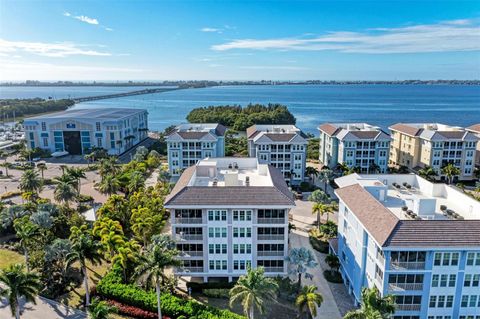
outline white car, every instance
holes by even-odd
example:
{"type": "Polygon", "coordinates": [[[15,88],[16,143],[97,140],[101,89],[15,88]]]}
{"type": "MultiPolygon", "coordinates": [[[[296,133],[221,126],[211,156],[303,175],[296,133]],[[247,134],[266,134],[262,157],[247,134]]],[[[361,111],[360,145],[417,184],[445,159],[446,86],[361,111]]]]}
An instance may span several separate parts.
{"type": "Polygon", "coordinates": [[[69,154],[67,151],[59,151],[52,153],[51,156],[56,158],[59,157],[65,156],[69,154]]]}

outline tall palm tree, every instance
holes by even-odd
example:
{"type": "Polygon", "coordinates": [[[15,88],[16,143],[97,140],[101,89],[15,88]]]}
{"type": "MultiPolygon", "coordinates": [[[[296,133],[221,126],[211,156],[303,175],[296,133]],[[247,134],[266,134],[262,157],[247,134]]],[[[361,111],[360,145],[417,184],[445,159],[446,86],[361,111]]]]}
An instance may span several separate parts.
{"type": "Polygon", "coordinates": [[[39,177],[37,172],[32,169],[28,169],[26,170],[25,170],[21,177],[19,187],[22,192],[31,192],[37,194],[41,191],[42,187],[42,181],[39,177]]]}
{"type": "Polygon", "coordinates": [[[161,168],[159,171],[157,179],[158,183],[159,182],[163,185],[165,186],[170,181],[171,177],[170,173],[165,169],[161,168]]]}
{"type": "Polygon", "coordinates": [[[24,266],[20,264],[16,264],[8,267],[0,272],[0,284],[5,287],[0,288],[0,296],[8,299],[10,307],[11,313],[16,319],[20,319],[20,298],[25,298],[26,302],[36,303],[35,299],[42,286],[39,276],[36,274],[25,271],[24,266]]]}
{"type": "Polygon", "coordinates": [[[97,185],[99,192],[100,192],[109,196],[116,193],[120,188],[120,183],[118,179],[113,175],[107,175],[102,178],[102,180],[97,185]]]}
{"type": "Polygon", "coordinates": [[[454,165],[451,163],[449,163],[441,169],[442,174],[443,174],[446,176],[448,184],[451,184],[453,181],[454,177],[460,175],[460,169],[459,169],[454,165]]]}
{"type": "Polygon", "coordinates": [[[316,176],[317,178],[319,174],[319,173],[318,169],[312,166],[307,166],[305,169],[305,173],[311,180],[313,184],[316,176]]]}
{"type": "Polygon", "coordinates": [[[318,227],[320,227],[320,216],[322,216],[326,214],[327,218],[327,223],[329,220],[329,215],[334,213],[338,208],[337,204],[333,202],[331,203],[325,204],[327,203],[316,202],[312,207],[312,212],[313,214],[317,213],[317,217],[318,227]]]}
{"type": "Polygon", "coordinates": [[[344,319],[368,319],[372,318],[385,319],[389,318],[395,311],[395,297],[392,295],[388,295],[384,297],[380,297],[379,290],[375,286],[372,288],[363,288],[361,296],[361,308],[359,309],[348,312],[344,317],[344,319]]]}
{"type": "Polygon", "coordinates": [[[116,312],[116,308],[112,306],[110,306],[107,302],[94,298],[91,303],[87,310],[89,317],[89,319],[106,319],[110,318],[110,314],[116,312]]]}
{"type": "Polygon", "coordinates": [[[128,193],[131,194],[135,192],[144,187],[145,183],[145,179],[144,175],[140,172],[138,171],[134,171],[130,176],[130,178],[127,185],[128,193]]]}
{"type": "Polygon", "coordinates": [[[86,299],[86,306],[90,306],[90,293],[88,283],[88,273],[86,263],[88,261],[95,265],[100,263],[102,258],[101,249],[101,245],[94,240],[86,225],[79,227],[73,226],[71,229],[71,234],[69,238],[71,245],[71,252],[67,256],[66,267],[71,266],[74,262],[79,262],[83,277],[86,299]]]}
{"type": "Polygon", "coordinates": [[[265,276],[263,267],[259,267],[255,269],[248,267],[246,274],[241,276],[234,287],[230,291],[230,308],[237,302],[240,301],[243,307],[243,310],[248,319],[254,319],[255,307],[260,313],[264,313],[264,305],[265,301],[274,300],[276,299],[276,295],[279,288],[278,285],[273,278],[269,278],[265,276]]]}
{"type": "Polygon", "coordinates": [[[47,170],[47,166],[46,163],[42,162],[40,163],[38,163],[36,167],[40,171],[42,180],[44,183],[44,171],[47,170]]]}
{"type": "Polygon", "coordinates": [[[419,170],[418,173],[421,177],[431,181],[437,176],[437,172],[430,166],[426,165],[426,166],[419,170]]]}
{"type": "Polygon", "coordinates": [[[117,158],[115,157],[109,157],[101,160],[100,164],[99,173],[101,177],[102,181],[106,176],[110,175],[114,175],[118,173],[119,172],[119,168],[117,164],[117,158]]]}
{"type": "Polygon", "coordinates": [[[139,266],[136,267],[135,272],[135,276],[139,282],[144,283],[148,286],[155,286],[157,299],[158,315],[158,319],[162,319],[161,304],[160,293],[161,295],[161,285],[166,280],[167,276],[165,272],[166,268],[174,266],[180,266],[181,262],[177,259],[178,251],[174,249],[170,249],[172,243],[166,245],[153,242],[139,258],[139,266]]]}
{"type": "Polygon", "coordinates": [[[29,257],[28,250],[36,240],[41,233],[39,227],[35,224],[31,222],[28,216],[23,217],[15,220],[14,223],[14,228],[16,233],[16,237],[20,240],[20,245],[24,253],[25,261],[28,272],[29,270],[29,257]]]}
{"type": "Polygon", "coordinates": [[[57,182],[56,187],[54,191],[54,198],[57,202],[61,203],[63,202],[67,208],[69,206],[69,202],[73,201],[77,195],[77,192],[73,186],[71,182],[70,182],[60,181],[62,182],[57,182]]]}
{"type": "Polygon", "coordinates": [[[322,168],[319,173],[319,177],[320,181],[324,183],[324,192],[327,193],[327,184],[329,183],[333,176],[333,171],[328,168],[322,168]]]}
{"type": "Polygon", "coordinates": [[[347,173],[349,171],[350,167],[344,162],[340,163],[338,163],[335,169],[339,171],[343,174],[347,173]]]}
{"type": "Polygon", "coordinates": [[[86,177],[85,170],[81,168],[77,167],[67,167],[66,170],[66,174],[67,174],[75,181],[77,194],[80,195],[81,185],[81,179],[85,179],[86,177]]]}
{"type": "Polygon", "coordinates": [[[299,248],[294,248],[289,251],[289,255],[285,259],[292,267],[289,272],[289,273],[298,275],[298,290],[300,291],[302,279],[302,275],[305,275],[306,278],[312,279],[314,275],[308,273],[308,269],[316,267],[318,264],[315,260],[314,253],[313,255],[312,251],[304,247],[299,248]]]}
{"type": "Polygon", "coordinates": [[[299,310],[300,314],[305,314],[309,317],[313,318],[317,316],[317,307],[320,307],[323,302],[323,296],[319,293],[317,293],[317,287],[313,285],[303,286],[302,290],[297,297],[295,303],[299,310]]]}
{"type": "Polygon", "coordinates": [[[368,173],[372,174],[376,174],[380,172],[380,166],[376,163],[371,163],[368,168],[368,173]]]}

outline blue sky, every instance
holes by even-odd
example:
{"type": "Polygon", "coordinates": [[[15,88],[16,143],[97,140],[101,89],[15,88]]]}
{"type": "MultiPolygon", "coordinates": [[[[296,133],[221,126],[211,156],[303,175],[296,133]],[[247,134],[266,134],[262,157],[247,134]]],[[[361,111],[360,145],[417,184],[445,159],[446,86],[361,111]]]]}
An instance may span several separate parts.
{"type": "Polygon", "coordinates": [[[213,1],[152,1],[132,0],[100,1],[0,0],[0,80],[169,80],[192,79],[233,80],[304,80],[309,79],[334,80],[467,79],[478,79],[480,72],[480,1],[213,1]]]}

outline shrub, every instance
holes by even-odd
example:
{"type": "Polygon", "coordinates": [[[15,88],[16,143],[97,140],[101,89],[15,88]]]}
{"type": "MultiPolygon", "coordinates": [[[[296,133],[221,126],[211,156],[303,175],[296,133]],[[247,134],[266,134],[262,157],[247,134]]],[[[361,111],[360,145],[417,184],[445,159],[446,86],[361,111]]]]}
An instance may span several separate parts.
{"type": "Polygon", "coordinates": [[[192,288],[190,289],[194,292],[201,292],[206,289],[232,289],[235,284],[235,282],[208,282],[204,283],[192,282],[187,282],[186,284],[187,288],[192,288]]]}
{"type": "MultiPolygon", "coordinates": [[[[148,319],[155,319],[158,317],[157,313],[143,310],[137,307],[125,305],[119,302],[112,300],[107,300],[107,302],[110,306],[114,306],[118,311],[120,314],[129,316],[137,318],[148,319]]],[[[166,319],[170,317],[167,317],[163,316],[163,319],[166,319]]]]}
{"type": "Polygon", "coordinates": [[[311,236],[309,238],[310,243],[314,249],[322,253],[328,253],[329,251],[329,246],[328,242],[324,241],[321,240],[311,236]]]}
{"type": "Polygon", "coordinates": [[[325,270],[323,273],[324,276],[327,281],[334,283],[343,283],[343,279],[340,273],[341,272],[335,271],[325,270]]]}
{"type": "Polygon", "coordinates": [[[92,196],[83,194],[81,194],[77,196],[77,200],[81,203],[89,202],[93,202],[94,200],[92,196]]]}
{"type": "Polygon", "coordinates": [[[320,233],[324,236],[323,237],[330,239],[330,238],[334,238],[337,236],[338,226],[332,221],[328,221],[324,224],[321,224],[319,228],[320,233]]]}
{"type": "Polygon", "coordinates": [[[205,289],[201,291],[205,296],[213,298],[219,298],[228,299],[229,297],[229,289],[205,289]]]}
{"type": "Polygon", "coordinates": [[[279,287],[279,289],[278,289],[280,297],[290,301],[294,301],[296,299],[298,292],[298,287],[297,283],[292,280],[288,277],[277,276],[274,278],[279,287]]]}
{"type": "Polygon", "coordinates": [[[440,210],[443,211],[447,210],[447,206],[445,205],[440,205],[440,210]]]}
{"type": "Polygon", "coordinates": [[[300,191],[305,192],[307,192],[315,190],[315,186],[314,186],[307,182],[301,182],[299,186],[300,191]]]}
{"type": "Polygon", "coordinates": [[[12,191],[8,192],[5,192],[7,193],[0,194],[0,200],[6,199],[17,196],[21,195],[22,192],[20,191],[12,191]]]}

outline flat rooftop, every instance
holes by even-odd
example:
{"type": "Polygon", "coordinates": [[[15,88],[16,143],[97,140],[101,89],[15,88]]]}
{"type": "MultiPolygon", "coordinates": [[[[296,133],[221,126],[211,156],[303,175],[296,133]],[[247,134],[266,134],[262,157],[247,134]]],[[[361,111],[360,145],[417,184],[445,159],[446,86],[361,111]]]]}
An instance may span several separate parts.
{"type": "Polygon", "coordinates": [[[83,108],[79,109],[75,108],[64,111],[52,113],[34,117],[27,118],[26,120],[49,120],[56,119],[60,120],[65,119],[84,119],[89,120],[93,119],[104,120],[113,120],[125,118],[136,114],[141,113],[148,112],[144,109],[117,108],[99,108],[95,109],[87,108],[83,108]]]}

